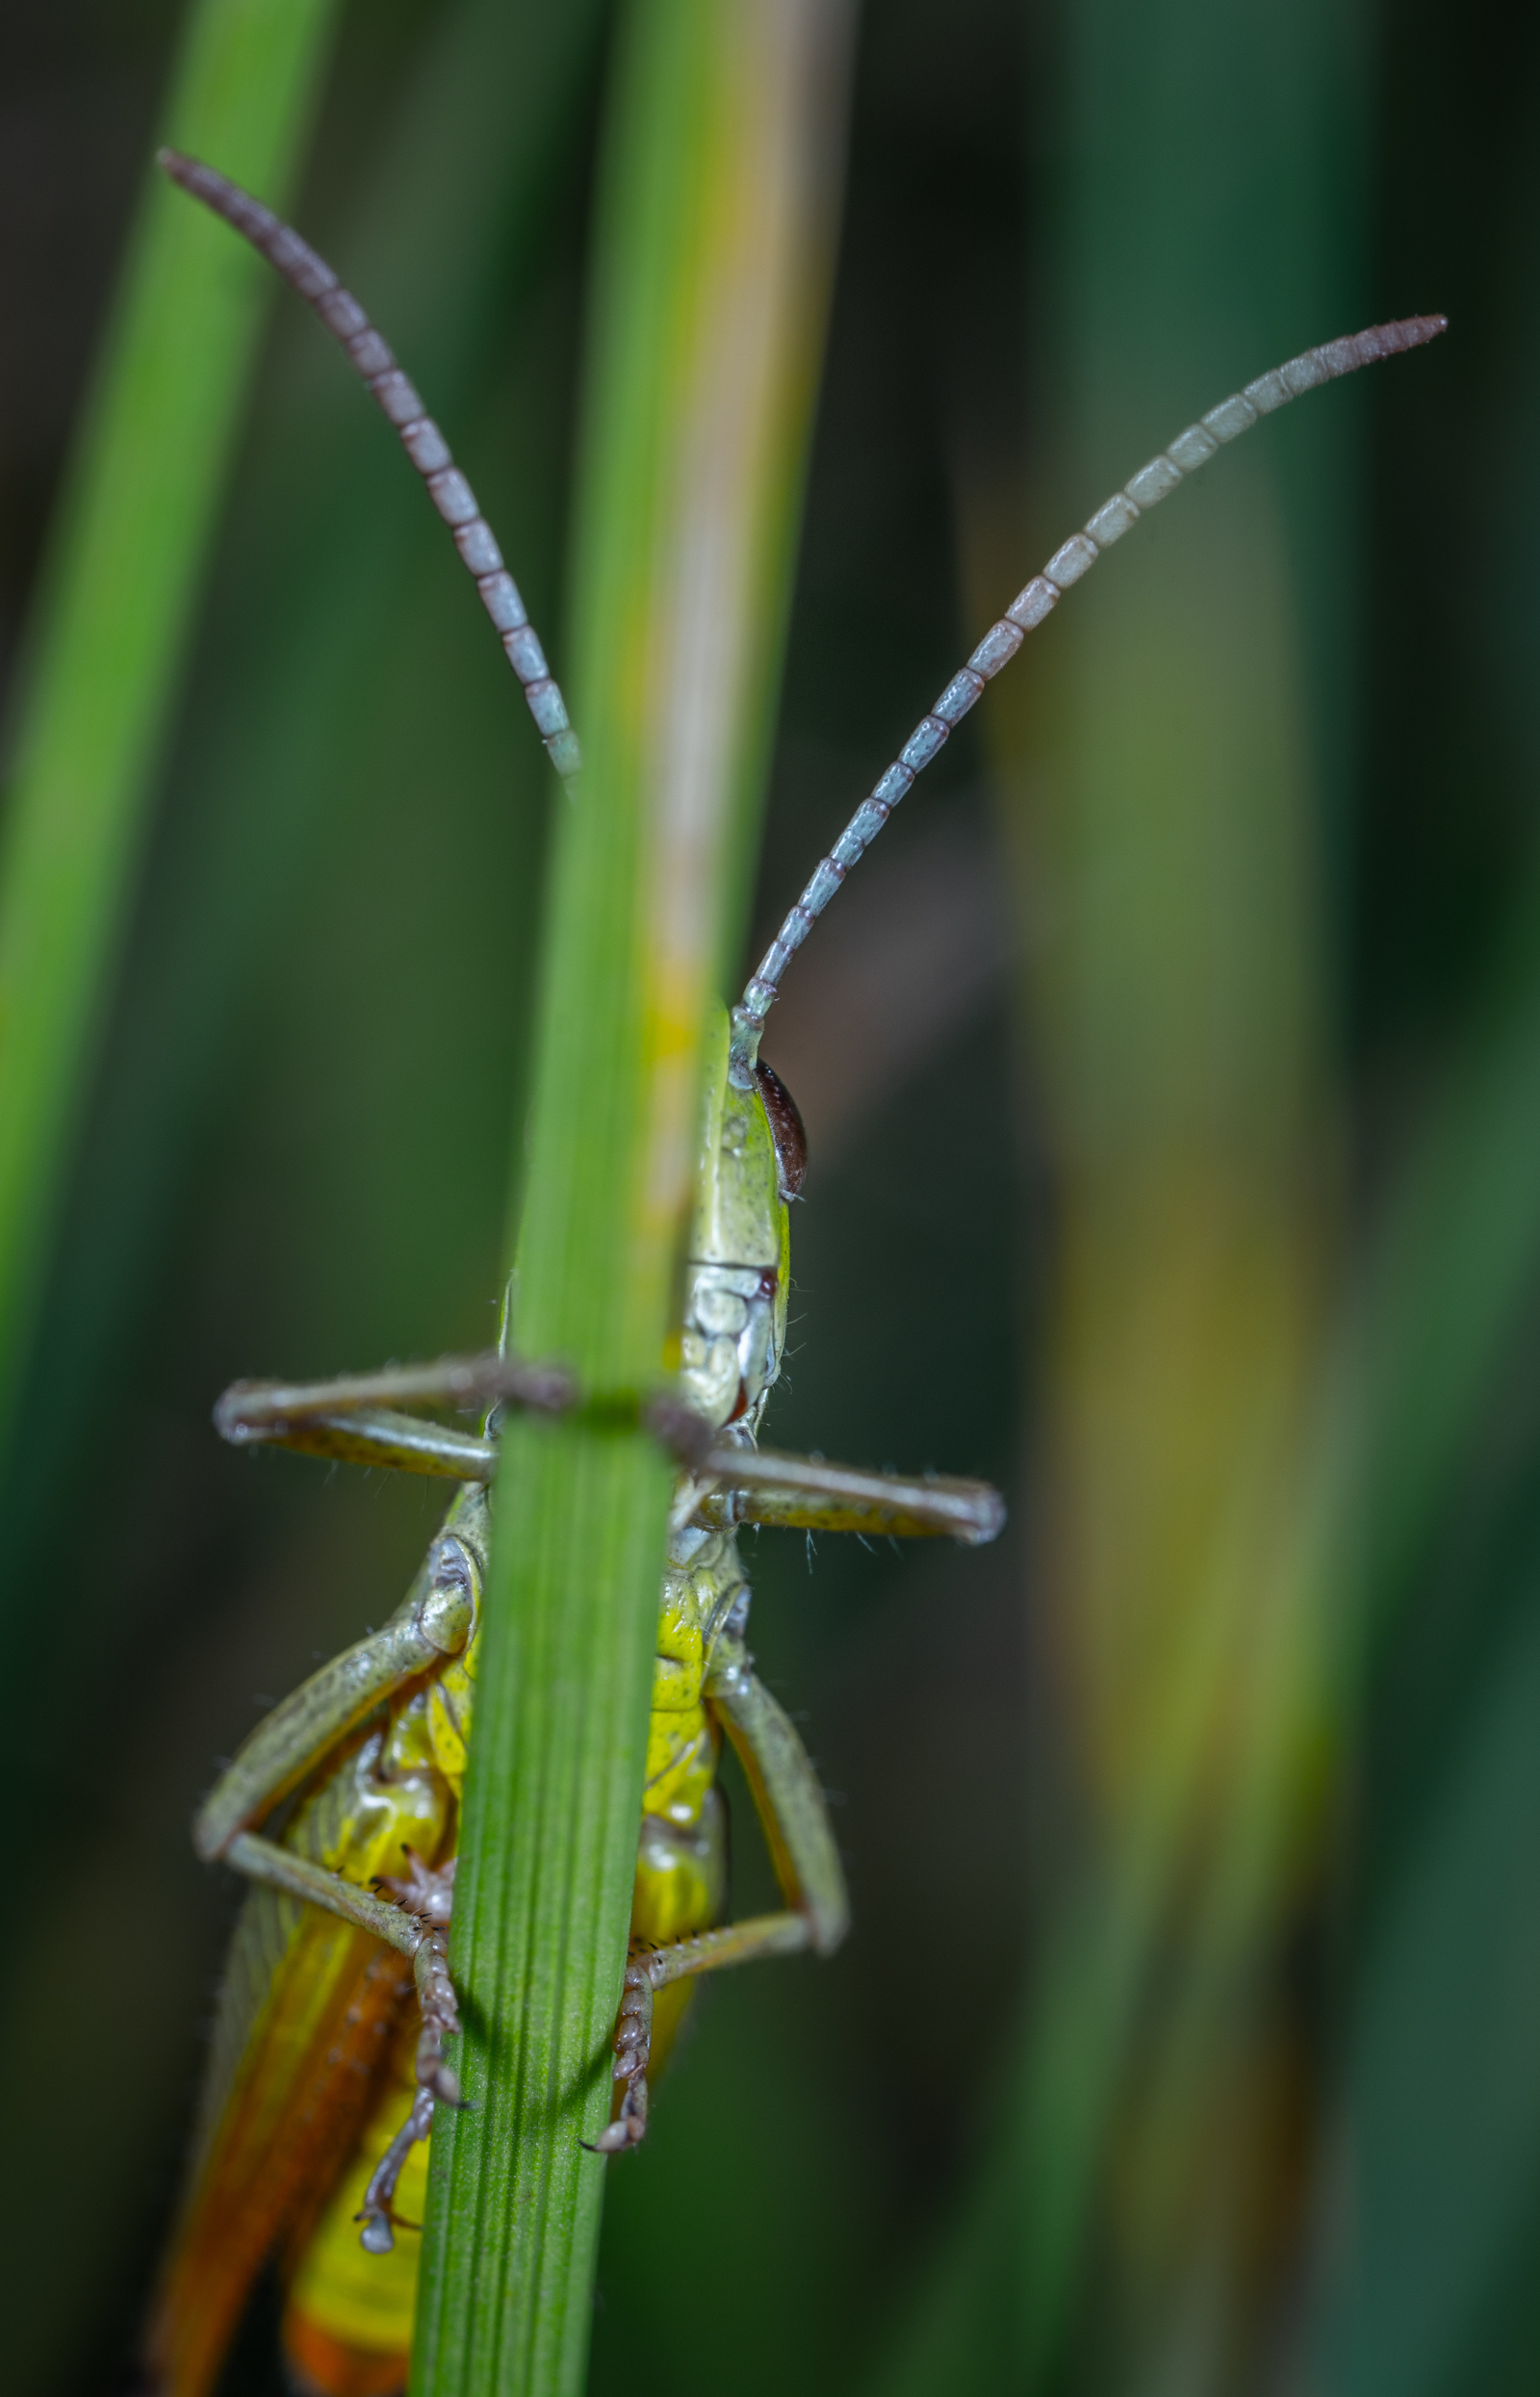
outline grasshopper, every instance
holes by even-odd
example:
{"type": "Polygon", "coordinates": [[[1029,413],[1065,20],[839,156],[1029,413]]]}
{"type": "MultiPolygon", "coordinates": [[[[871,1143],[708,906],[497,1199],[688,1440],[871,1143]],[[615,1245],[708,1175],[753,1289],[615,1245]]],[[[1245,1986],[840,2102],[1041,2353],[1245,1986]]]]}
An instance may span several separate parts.
{"type": "MultiPolygon", "coordinates": [[[[195,1817],[194,1845],[252,1883],[231,1947],[188,2191],[154,2304],[145,2351],[151,2380],[165,2397],[200,2397],[212,2386],[256,2276],[276,2255],[286,2283],[283,2345],[292,2384],[318,2397],[390,2397],[406,2380],[428,2140],[437,2105],[461,2102],[444,2044],[460,2026],[447,1957],[457,1818],[472,1722],[499,1423],[509,1406],[556,1412],[592,1403],[560,1368],[521,1359],[500,1350],[311,1384],[234,1383],[215,1412],[226,1439],[440,1477],[457,1486],[444,1521],[398,1611],[278,1705],[248,1738],[195,1817]],[[413,1409],[486,1409],[476,1434],[413,1409]]],[[[836,1948],[849,1923],[843,1874],[817,1776],[791,1720],[757,1677],[746,1642],[749,1592],[735,1543],[740,1524],[990,1541],[1005,1521],[1000,1496],[982,1482],[873,1473],[760,1449],[757,1434],[783,1355],[789,1285],[789,1210],[807,1172],[806,1137],[793,1100],[757,1050],[785,968],[844,878],[990,680],[1104,550],[1222,445],[1302,391],[1435,337],[1446,321],[1430,316],[1376,327],[1296,357],[1190,425],[1065,542],[982,639],[817,867],[731,1014],[717,1015],[706,1065],[676,1386],[632,1408],[679,1467],[662,1583],[630,1944],[614,2040],[612,2120],[594,2145],[605,2156],[636,2147],[646,2132],[650,2088],[700,1974],[761,1957],[836,1948]],[[727,1840],[716,1768],[724,1735],[742,1762],[783,1899],[779,1912],[724,1926],[727,1840]]],[[[475,580],[559,777],[570,783],[580,758],[562,696],[494,538],[442,435],[364,311],[315,251],[259,202],[203,164],[163,151],[166,172],[248,240],[317,311],[395,426],[475,580]]]]}

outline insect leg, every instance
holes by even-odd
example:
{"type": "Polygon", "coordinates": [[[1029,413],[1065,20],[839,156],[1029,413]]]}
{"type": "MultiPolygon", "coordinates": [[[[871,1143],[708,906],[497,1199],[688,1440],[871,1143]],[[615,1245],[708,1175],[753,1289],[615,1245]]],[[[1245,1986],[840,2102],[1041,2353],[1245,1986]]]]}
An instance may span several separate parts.
{"type": "Polygon", "coordinates": [[[277,1445],[338,1460],[378,1465],[466,1482],[488,1482],[496,1466],[496,1441],[398,1411],[404,1405],[475,1406],[497,1401],[554,1412],[572,1405],[571,1379],[558,1368],[531,1365],[494,1351],[482,1354],[448,1357],[315,1383],[236,1382],[223,1393],[215,1409],[215,1423],[222,1437],[236,1445],[277,1445]]]}
{"type": "Polygon", "coordinates": [[[593,2152],[615,2154],[640,2143],[647,2128],[654,1993],[672,1982],[733,1965],[818,1948],[808,1916],[788,1911],[746,1920],[632,1959],[627,1966],[614,2042],[613,2080],[625,2084],[620,2112],[590,2146],[593,2152]]]}
{"type": "Polygon", "coordinates": [[[247,1876],[322,1909],[386,1942],[414,1962],[426,1935],[424,1925],[401,1905],[257,1834],[241,1831],[226,1844],[221,1860],[247,1876]]]}
{"type": "Polygon", "coordinates": [[[706,1462],[721,1465],[727,1486],[702,1499],[694,1519],[720,1529],[747,1523],[808,1530],[922,1537],[948,1535],[966,1545],[986,1544],[996,1536],[1005,1523],[1005,1504],[991,1485],[972,1480],[878,1473],[773,1451],[712,1451],[706,1462]]]}
{"type": "Polygon", "coordinates": [[[235,1861],[231,1844],[302,1780],[374,1706],[409,1682],[463,1650],[473,1631],[485,1567],[485,1494],[477,1488],[464,1491],[454,1504],[404,1602],[385,1626],[322,1666],[255,1726],[201,1808],[194,1822],[194,1846],[204,1861],[235,1861]]]}
{"type": "MultiPolygon", "coordinates": [[[[420,2083],[404,2122],[390,2142],[365,2189],[363,2206],[353,2219],[361,2224],[360,2244],[372,2255],[389,2254],[395,2246],[395,2231],[399,2222],[394,2210],[395,2192],[412,2146],[431,2135],[435,2103],[435,2093],[420,2083]]],[[[399,2227],[421,2229],[421,2225],[399,2223],[399,2227]]]]}
{"type": "MultiPolygon", "coordinates": [[[[726,1727],[748,1781],[783,1894],[815,1953],[831,1955],[844,1938],[849,1922],[848,1897],[829,1814],[814,1766],[791,1719],[754,1673],[752,1660],[740,1637],[726,1631],[717,1637],[706,1685],[706,1695],[726,1727]]],[[[701,1936],[704,1963],[690,1970],[707,1970],[782,1948],[767,1945],[770,1926],[785,1918],[774,1917],[701,1936]],[[753,1930],[754,1942],[739,1954],[731,1943],[753,1930]]]]}
{"type": "Polygon", "coordinates": [[[455,1991],[447,1965],[447,1932],[451,1911],[455,1860],[435,1870],[411,1854],[409,1878],[383,1882],[411,1916],[425,1926],[425,1935],[412,1957],[422,2021],[415,2064],[417,2089],[411,2107],[367,2184],[357,2220],[363,2225],[359,2242],[372,2254],[388,2253],[394,2245],[396,2188],[412,2145],[430,2136],[436,2101],[462,2104],[458,2079],[443,2062],[444,2040],[460,2029],[455,1991]]]}
{"type": "Polygon", "coordinates": [[[627,1969],[615,2039],[614,2079],[625,2086],[618,2115],[593,2145],[598,2152],[616,2153],[639,2143],[645,2132],[654,1993],[676,1980],[771,1956],[809,1950],[827,1956],[840,1945],[849,1923],[848,1898],[834,1838],[816,1772],[793,1723],[757,1677],[742,1640],[726,1632],[718,1637],[705,1689],[713,1710],[722,1717],[747,1778],[787,1909],[704,1933],[631,1960],[627,1969]]]}
{"type": "Polygon", "coordinates": [[[219,1419],[220,1433],[233,1444],[276,1446],[340,1462],[378,1467],[461,1482],[490,1482],[496,1467],[497,1448],[493,1440],[420,1417],[379,1408],[331,1413],[321,1412],[254,1430],[232,1419],[219,1419]]]}
{"type": "Polygon", "coordinates": [[[366,2190],[360,2242],[372,2254],[388,2253],[395,2243],[391,2202],[410,2146],[430,2134],[435,2102],[462,2103],[458,2079],[443,2061],[443,2041],[460,2028],[455,1994],[447,1964],[447,1931],[450,1911],[454,1862],[435,1872],[412,1855],[410,1877],[382,1883],[397,1894],[384,1898],[337,1873],[255,1834],[240,1832],[224,1850],[224,1861],[249,1877],[321,1908],[386,1942],[412,1961],[423,2023],[416,2058],[417,2093],[404,2124],[393,2139],[366,2190]]]}

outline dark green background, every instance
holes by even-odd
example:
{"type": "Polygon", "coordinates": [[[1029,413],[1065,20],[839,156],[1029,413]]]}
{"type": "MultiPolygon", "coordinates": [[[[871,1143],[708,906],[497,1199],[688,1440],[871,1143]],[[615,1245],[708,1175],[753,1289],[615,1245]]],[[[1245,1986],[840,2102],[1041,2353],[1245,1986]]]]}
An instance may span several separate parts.
{"type": "MultiPolygon", "coordinates": [[[[191,1859],[187,1816],[262,1705],[394,1606],[436,1513],[432,1491],[220,1451],[208,1408],[238,1373],[313,1373],[481,1344],[493,1331],[550,782],[455,560],[370,409],[296,307],[273,321],[66,1212],[25,1424],[0,1511],[8,1674],[7,2385],[31,2392],[98,2389],[118,2368],[174,2184],[233,1889],[191,1859]]],[[[1354,394],[1351,442],[1303,413],[1275,429],[1303,581],[1325,867],[1322,958],[1356,1212],[1369,1221],[1407,1133],[1474,1030],[1513,1027],[1520,1104],[1540,1105],[1540,1047],[1524,1010],[1536,966],[1537,39],[1517,11],[1183,0],[1025,9],[1015,0],[872,0],[860,45],[842,244],[755,927],[760,936],[983,626],[961,523],[1022,549],[1016,580],[1177,425],[1290,348],[1409,308],[1446,307],[1454,335],[1354,394]]],[[[595,2336],[596,2389],[848,2389],[876,2374],[1000,2113],[1034,1939],[1054,1892],[1067,1704],[1034,1633],[1040,1328],[1052,1289],[1059,1199],[1027,1004],[1005,968],[984,972],[938,1047],[911,1036],[847,1127],[832,1111],[796,1223],[793,1348],[773,1437],[856,1458],[988,1473],[1013,1496],[1013,1530],[982,1557],[757,1543],[755,1646],[835,1797],[859,1928],[833,1967],[781,1966],[708,1990],[642,2155],[612,2171],[595,2336]]],[[[1390,1580],[1339,1829],[1306,1906],[1309,2198],[1281,2229],[1226,2384],[1271,2388],[1311,2370],[1342,2397],[1494,2397],[1531,2386],[1540,2350],[1540,1481],[1534,1293],[1515,1315],[1486,1404],[1390,1580]],[[1332,2265],[1349,2152],[1360,2225],[1348,2264],[1332,2265]]],[[[563,520],[605,11],[380,0],[348,12],[298,218],[382,322],[470,470],[560,664],[563,520]]],[[[0,620],[10,658],[165,70],[175,13],[69,4],[5,28],[0,181],[0,620]]],[[[885,839],[918,877],[937,825],[993,880],[989,759],[974,719],[885,839]]],[[[1065,2389],[1142,2385],[1138,2325],[1110,2339],[1089,2285],[1052,2376],[1065,2389]]],[[[951,2387],[1016,2385],[1009,2307],[985,2296],[951,2387]]],[[[910,969],[878,930],[854,969],[881,990],[910,969]]],[[[237,2366],[243,2389],[275,2385],[257,2335],[237,2366]]],[[[739,1900],[763,1878],[740,1836],[739,1900]]],[[[1052,675],[1048,638],[1015,672],[1052,675]]]]}

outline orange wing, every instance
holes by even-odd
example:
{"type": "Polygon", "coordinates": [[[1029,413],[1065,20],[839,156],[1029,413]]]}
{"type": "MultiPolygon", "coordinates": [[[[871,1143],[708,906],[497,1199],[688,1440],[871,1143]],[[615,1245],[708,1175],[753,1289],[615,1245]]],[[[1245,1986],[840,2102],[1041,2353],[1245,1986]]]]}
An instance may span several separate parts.
{"type": "Polygon", "coordinates": [[[301,2234],[304,2220],[318,2213],[352,2153],[388,2055],[396,2022],[413,1988],[410,1964],[364,1935],[318,1915],[297,1940],[266,2025],[247,2049],[241,2074],[202,2156],[157,2292],[145,2350],[154,2384],[164,2397],[207,2397],[260,2269],[281,2237],[301,2234]]]}
{"type": "MultiPolygon", "coordinates": [[[[208,2397],[259,2271],[280,2244],[292,2259],[300,2251],[355,2149],[390,2060],[396,2024],[414,1989],[410,1963],[340,1919],[264,1887],[247,1895],[230,1950],[189,2189],[158,2283],[145,2340],[145,2365],[159,2397],[208,2397]]],[[[335,1764],[285,1834],[285,1844],[361,1884],[401,1869],[403,1846],[436,1859],[453,1808],[443,1775],[423,1767],[419,1701],[403,1712],[335,1764]]]]}

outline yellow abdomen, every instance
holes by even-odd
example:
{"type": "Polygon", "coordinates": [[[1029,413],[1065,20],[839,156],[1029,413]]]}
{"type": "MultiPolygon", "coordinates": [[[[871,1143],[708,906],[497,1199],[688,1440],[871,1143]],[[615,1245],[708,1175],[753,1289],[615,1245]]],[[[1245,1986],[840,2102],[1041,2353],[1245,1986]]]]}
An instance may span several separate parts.
{"type": "Polygon", "coordinates": [[[413,2101],[413,2060],[418,2031],[414,2008],[408,2008],[394,2042],[390,2067],[353,2157],[329,2201],[290,2283],[282,2329],[284,2355],[295,2385],[320,2397],[391,2397],[405,2384],[411,2344],[428,2156],[426,2142],[411,2149],[397,2188],[397,2244],[388,2255],[368,2254],[360,2243],[358,2220],[366,2184],[413,2101]]]}
{"type": "MultiPolygon", "coordinates": [[[[367,2181],[412,2103],[417,2010],[409,2006],[394,2044],[391,2063],[366,2129],[293,2274],[283,2323],[284,2355],[295,2384],[311,2397],[398,2397],[408,2372],[421,2243],[420,2228],[426,2190],[429,2143],[414,2146],[400,2178],[395,2207],[401,2221],[393,2252],[379,2256],[362,2249],[357,2220],[367,2181]]],[[[710,1926],[721,1914],[726,1893],[725,1808],[714,1785],[721,1736],[701,1693],[704,1663],[699,1629],[664,1604],[656,1656],[631,1927],[632,1940],[660,1946],[710,1926]]],[[[429,1702],[434,1755],[457,1793],[475,1660],[467,1659],[448,1689],[434,1689],[429,1702]]],[[[686,1979],[659,1992],[653,2023],[654,2070],[671,2048],[695,1985],[686,1979]]]]}

